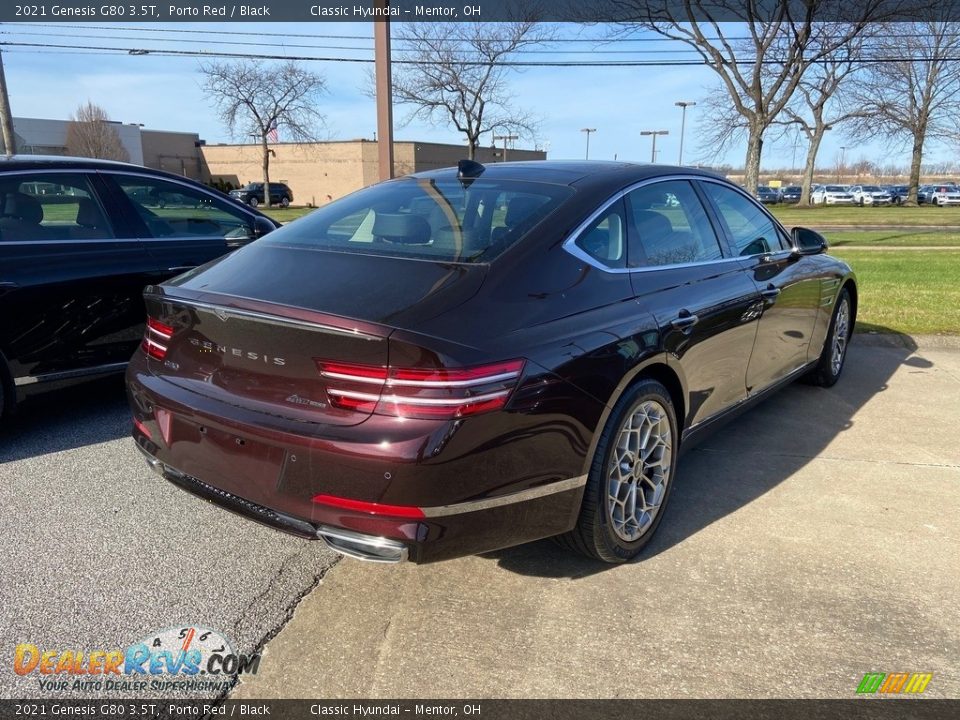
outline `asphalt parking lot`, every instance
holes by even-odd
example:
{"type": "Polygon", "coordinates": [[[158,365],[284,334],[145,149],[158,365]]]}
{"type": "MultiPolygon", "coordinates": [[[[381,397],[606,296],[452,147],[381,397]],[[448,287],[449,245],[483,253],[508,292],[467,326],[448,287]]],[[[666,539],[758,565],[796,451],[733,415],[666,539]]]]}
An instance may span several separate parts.
{"type": "MultiPolygon", "coordinates": [[[[382,566],[342,560],[323,549],[237,518],[165,484],[148,471],[128,438],[128,416],[119,382],[111,381],[35,399],[0,437],[0,515],[6,538],[0,560],[0,631],[8,660],[17,641],[60,648],[126,645],[160,628],[189,623],[220,629],[245,650],[265,645],[259,674],[236,687],[233,697],[851,697],[864,672],[933,671],[927,696],[960,697],[960,629],[960,348],[879,346],[857,339],[841,382],[831,391],[795,384],[731,424],[684,457],[665,522],[641,562],[609,569],[567,554],[548,541],[429,566],[382,566]]],[[[36,696],[36,679],[15,676],[8,661],[0,664],[0,696],[36,696]]]]}

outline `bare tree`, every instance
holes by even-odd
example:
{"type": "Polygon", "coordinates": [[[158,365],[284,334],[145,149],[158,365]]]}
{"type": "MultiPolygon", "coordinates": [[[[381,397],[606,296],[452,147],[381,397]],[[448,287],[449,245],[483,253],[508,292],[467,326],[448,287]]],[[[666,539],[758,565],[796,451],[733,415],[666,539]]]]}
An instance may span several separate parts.
{"type": "MultiPolygon", "coordinates": [[[[801,186],[800,207],[806,206],[809,202],[817,157],[823,138],[827,132],[857,116],[862,111],[856,103],[850,103],[845,92],[850,86],[849,79],[856,79],[855,74],[863,71],[862,56],[864,34],[852,38],[805,72],[792,101],[784,107],[787,122],[792,124],[807,138],[808,146],[801,186]]],[[[816,33],[825,35],[834,34],[850,36],[850,30],[839,24],[825,23],[817,26],[816,33]]]]}
{"type": "Polygon", "coordinates": [[[807,69],[858,36],[869,22],[896,8],[899,0],[892,0],[884,4],[868,2],[844,6],[844,13],[848,16],[844,33],[816,35],[815,24],[836,20],[836,3],[831,0],[760,2],[737,0],[613,0],[625,21],[621,23],[621,33],[649,29],[664,37],[680,41],[691,47],[719,78],[728,96],[713,106],[722,106],[725,101],[729,110],[713,127],[721,132],[746,134],[745,185],[751,188],[757,186],[764,135],[788,104],[807,69]]]}
{"type": "Polygon", "coordinates": [[[907,204],[916,204],[925,143],[929,140],[944,140],[957,138],[957,116],[960,111],[960,64],[956,61],[960,53],[960,24],[930,20],[897,25],[896,32],[889,32],[875,42],[874,57],[869,70],[857,85],[853,94],[854,101],[862,106],[864,114],[853,122],[852,127],[859,136],[879,137],[901,141],[911,146],[911,161],[907,204]]]}
{"type": "Polygon", "coordinates": [[[393,72],[394,99],[413,108],[405,123],[417,117],[435,123],[450,124],[465,136],[468,147],[468,158],[473,159],[482,133],[497,131],[533,138],[538,123],[531,114],[515,106],[507,85],[509,67],[502,65],[519,49],[549,41],[553,36],[552,30],[532,20],[514,22],[488,23],[408,23],[396,34],[397,46],[402,58],[414,62],[397,66],[393,72]]]}
{"type": "Polygon", "coordinates": [[[128,162],[130,158],[129,153],[120,140],[115,124],[111,123],[105,109],[89,101],[79,107],[71,117],[67,128],[66,141],[67,152],[74,156],[96,158],[128,162]]]}
{"type": "Polygon", "coordinates": [[[317,110],[316,103],[326,90],[326,82],[323,76],[308,70],[291,60],[279,65],[268,65],[258,61],[233,63],[204,63],[200,68],[205,77],[204,85],[224,122],[233,136],[241,135],[256,137],[261,146],[265,204],[270,206],[269,177],[270,151],[269,145],[271,133],[282,135],[298,142],[306,142],[316,139],[316,130],[323,121],[323,115],[317,110]]]}

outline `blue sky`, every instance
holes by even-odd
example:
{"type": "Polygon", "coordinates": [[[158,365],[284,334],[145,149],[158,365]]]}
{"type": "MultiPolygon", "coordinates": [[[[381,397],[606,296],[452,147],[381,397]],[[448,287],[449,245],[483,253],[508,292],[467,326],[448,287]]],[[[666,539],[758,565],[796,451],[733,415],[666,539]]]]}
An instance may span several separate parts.
{"type": "MultiPolygon", "coordinates": [[[[591,159],[650,160],[650,138],[638,135],[644,129],[669,130],[669,136],[657,138],[658,161],[674,163],[678,158],[681,112],[674,104],[678,100],[701,102],[709,93],[720,92],[716,75],[704,67],[548,68],[528,68],[510,77],[515,103],[538,114],[542,120],[539,137],[552,158],[582,158],[585,150],[583,127],[597,128],[590,141],[591,159]]],[[[202,90],[197,58],[107,54],[85,55],[76,51],[7,47],[3,54],[13,113],[17,116],[65,119],[87,99],[104,107],[113,120],[141,123],[150,128],[197,132],[210,143],[231,141],[202,90]]],[[[203,42],[209,39],[276,43],[269,53],[372,57],[372,40],[295,38],[291,35],[372,36],[371,23],[315,23],[307,24],[255,23],[215,24],[180,23],[176,24],[115,25],[107,29],[62,25],[4,24],[2,30],[6,41],[121,47],[155,47],[196,50],[211,46],[203,42]],[[205,34],[164,34],[125,29],[138,28],[203,30],[205,34]],[[289,48],[296,44],[350,46],[358,50],[289,48]],[[287,35],[226,36],[213,34],[223,30],[287,35]],[[162,36],[200,42],[161,42],[162,36]]],[[[314,61],[310,65],[325,75],[329,90],[322,103],[327,122],[321,134],[331,139],[372,138],[375,127],[375,103],[365,95],[367,65],[314,61]]],[[[837,133],[825,140],[818,165],[834,165],[844,144],[848,162],[862,158],[907,164],[907,150],[859,143],[837,133]]],[[[702,105],[688,109],[684,160],[742,165],[744,148],[736,144],[720,156],[698,141],[702,105]]],[[[395,111],[397,139],[463,142],[453,129],[416,122],[402,126],[407,110],[399,106],[395,111]]],[[[764,167],[784,167],[804,161],[805,144],[795,149],[789,141],[767,141],[764,150],[764,167]]],[[[599,37],[603,27],[558,26],[561,38],[599,37]]],[[[612,46],[591,43],[552,46],[609,52],[612,46]]],[[[680,44],[661,42],[643,45],[670,53],[684,48],[680,44]]],[[[949,148],[929,148],[928,160],[950,157],[949,148]]],[[[600,55],[545,56],[538,59],[591,59],[600,55]]],[[[243,52],[269,49],[221,45],[222,49],[243,52]]]]}

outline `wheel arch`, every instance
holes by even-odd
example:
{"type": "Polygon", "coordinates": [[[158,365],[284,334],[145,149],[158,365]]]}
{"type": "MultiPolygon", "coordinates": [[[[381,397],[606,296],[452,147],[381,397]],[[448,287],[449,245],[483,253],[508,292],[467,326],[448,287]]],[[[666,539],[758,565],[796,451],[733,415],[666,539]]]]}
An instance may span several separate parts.
{"type": "Polygon", "coordinates": [[[2,389],[2,394],[0,394],[0,419],[4,418],[14,410],[16,403],[16,388],[5,354],[0,349],[0,389],[2,389]]]}

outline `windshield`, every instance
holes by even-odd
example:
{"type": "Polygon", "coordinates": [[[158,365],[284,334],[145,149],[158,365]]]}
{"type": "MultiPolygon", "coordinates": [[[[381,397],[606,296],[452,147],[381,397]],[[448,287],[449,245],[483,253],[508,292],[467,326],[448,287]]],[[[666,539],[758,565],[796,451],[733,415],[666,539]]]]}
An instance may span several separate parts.
{"type": "Polygon", "coordinates": [[[880,192],[881,190],[882,189],[877,186],[872,186],[866,185],[868,186],[862,186],[862,190],[866,192],[880,192]]]}
{"type": "Polygon", "coordinates": [[[481,178],[462,185],[456,180],[409,179],[372,186],[316,210],[303,218],[268,235],[263,241],[268,244],[308,246],[327,250],[463,262],[488,262],[513,244],[560,205],[573,191],[570,187],[527,181],[485,180],[481,178]]]}
{"type": "Polygon", "coordinates": [[[834,192],[839,193],[846,192],[844,188],[840,186],[828,186],[824,189],[828,192],[834,192]]]}

